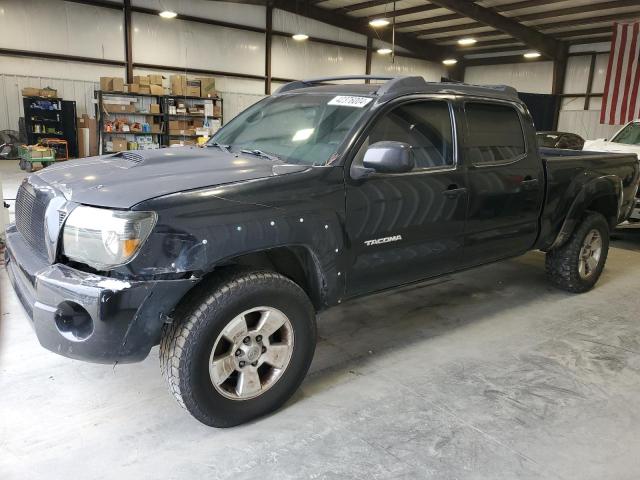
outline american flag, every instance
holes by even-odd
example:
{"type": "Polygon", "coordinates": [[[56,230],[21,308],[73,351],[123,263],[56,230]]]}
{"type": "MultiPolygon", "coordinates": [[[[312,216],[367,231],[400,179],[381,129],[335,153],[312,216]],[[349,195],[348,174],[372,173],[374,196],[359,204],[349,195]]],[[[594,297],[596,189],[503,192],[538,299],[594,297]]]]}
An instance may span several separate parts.
{"type": "Polygon", "coordinates": [[[631,120],[640,118],[640,100],[639,96],[640,78],[640,22],[630,23],[614,23],[612,41],[605,83],[605,87],[601,111],[600,123],[613,125],[626,123],[631,120]]]}

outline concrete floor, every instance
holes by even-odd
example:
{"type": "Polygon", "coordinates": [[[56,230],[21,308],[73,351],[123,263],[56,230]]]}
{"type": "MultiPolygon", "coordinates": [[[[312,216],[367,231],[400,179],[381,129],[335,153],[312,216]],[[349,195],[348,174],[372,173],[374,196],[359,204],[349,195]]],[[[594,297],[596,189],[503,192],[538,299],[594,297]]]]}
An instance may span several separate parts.
{"type": "Polygon", "coordinates": [[[576,296],[555,290],[545,283],[542,254],[536,253],[426,284],[351,302],[319,316],[320,340],[311,372],[295,397],[277,413],[236,429],[218,430],[200,425],[178,406],[166,389],[159,372],[156,348],[144,363],[116,367],[88,364],[60,357],[40,347],[7,281],[5,270],[0,269],[0,479],[134,478],[139,479],[361,478],[508,479],[637,479],[640,471],[640,295],[640,231],[628,231],[615,241],[603,276],[594,291],[576,296]]]}

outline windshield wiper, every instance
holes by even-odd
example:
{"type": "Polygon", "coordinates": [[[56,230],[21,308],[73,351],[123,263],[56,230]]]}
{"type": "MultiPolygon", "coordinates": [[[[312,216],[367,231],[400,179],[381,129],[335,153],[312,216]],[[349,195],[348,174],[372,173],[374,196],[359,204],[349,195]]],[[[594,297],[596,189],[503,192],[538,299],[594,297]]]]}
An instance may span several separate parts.
{"type": "Polygon", "coordinates": [[[252,154],[261,157],[266,158],[272,161],[280,161],[280,158],[277,156],[269,154],[258,149],[243,149],[242,148],[241,153],[252,154]]]}
{"type": "Polygon", "coordinates": [[[222,144],[221,144],[217,142],[212,142],[214,143],[209,143],[208,142],[207,147],[215,147],[219,148],[226,153],[230,153],[230,145],[222,144]]]}

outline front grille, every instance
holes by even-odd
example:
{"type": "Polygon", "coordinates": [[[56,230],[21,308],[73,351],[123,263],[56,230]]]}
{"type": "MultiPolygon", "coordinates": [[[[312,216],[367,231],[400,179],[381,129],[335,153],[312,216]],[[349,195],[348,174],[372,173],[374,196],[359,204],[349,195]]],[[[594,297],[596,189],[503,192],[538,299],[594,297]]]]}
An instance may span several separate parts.
{"type": "Polygon", "coordinates": [[[16,226],[18,230],[28,243],[37,251],[42,253],[46,252],[44,225],[46,205],[37,200],[35,196],[22,185],[18,190],[15,207],[15,216],[16,226]]]}

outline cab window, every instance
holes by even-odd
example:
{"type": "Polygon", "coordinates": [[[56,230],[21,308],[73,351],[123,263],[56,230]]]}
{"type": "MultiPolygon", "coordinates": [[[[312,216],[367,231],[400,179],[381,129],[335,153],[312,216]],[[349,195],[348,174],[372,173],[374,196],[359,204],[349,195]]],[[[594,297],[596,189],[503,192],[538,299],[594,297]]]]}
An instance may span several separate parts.
{"type": "Polygon", "coordinates": [[[454,166],[452,124],[448,102],[435,100],[406,103],[392,109],[376,120],[355,161],[360,163],[368,146],[381,141],[394,141],[406,143],[411,145],[416,165],[415,170],[422,170],[433,169],[454,166]]]}
{"type": "Polygon", "coordinates": [[[467,129],[467,139],[465,145],[466,156],[473,164],[486,165],[512,162],[523,156],[525,152],[525,142],[520,117],[514,107],[507,105],[495,103],[467,102],[465,106],[465,113],[467,129]]]}

